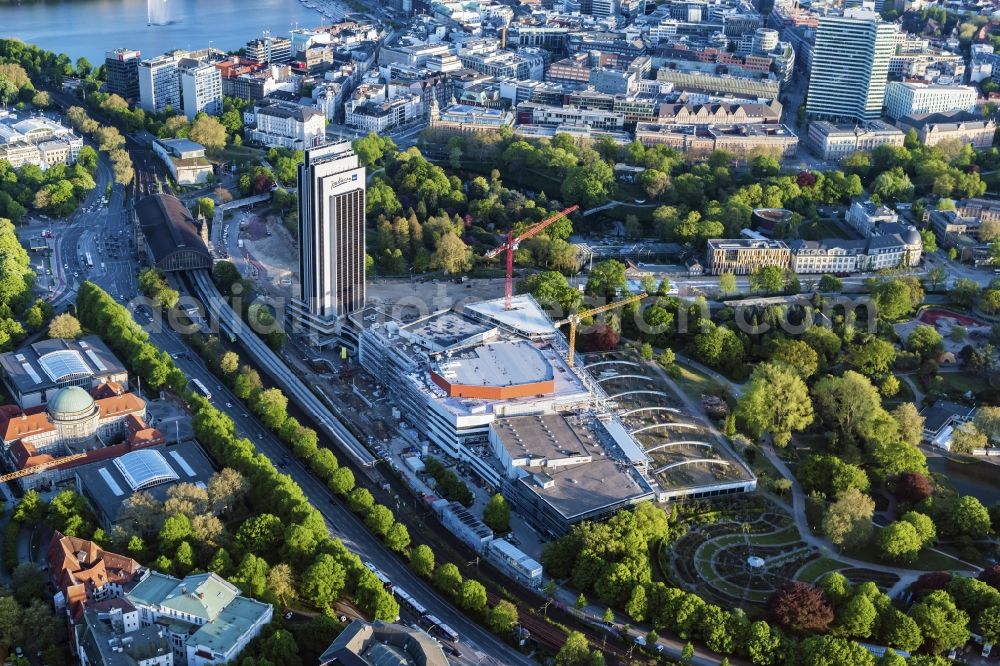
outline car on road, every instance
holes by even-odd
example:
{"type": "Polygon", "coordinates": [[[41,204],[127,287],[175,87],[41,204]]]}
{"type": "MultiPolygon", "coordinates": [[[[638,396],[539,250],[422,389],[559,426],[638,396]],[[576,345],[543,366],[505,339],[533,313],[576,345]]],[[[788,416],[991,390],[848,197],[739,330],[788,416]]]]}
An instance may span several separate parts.
{"type": "Polygon", "coordinates": [[[227,408],[232,408],[232,403],[228,402],[225,403],[227,408]]]}

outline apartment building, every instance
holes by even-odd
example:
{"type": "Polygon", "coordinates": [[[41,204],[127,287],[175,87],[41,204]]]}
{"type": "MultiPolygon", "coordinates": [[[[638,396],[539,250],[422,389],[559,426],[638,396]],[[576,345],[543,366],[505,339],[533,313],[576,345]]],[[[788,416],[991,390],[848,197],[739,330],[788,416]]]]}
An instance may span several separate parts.
{"type": "Polygon", "coordinates": [[[193,121],[196,115],[201,112],[211,115],[217,115],[222,114],[223,89],[221,72],[216,66],[210,63],[188,58],[183,58],[178,61],[178,69],[182,97],[183,111],[189,121],[193,121]]]}
{"type": "Polygon", "coordinates": [[[957,85],[940,85],[912,82],[893,81],[887,85],[885,97],[885,114],[896,120],[906,116],[957,111],[971,112],[976,108],[977,92],[974,87],[957,85]]]}
{"type": "Polygon", "coordinates": [[[70,128],[43,116],[31,116],[18,120],[18,115],[0,111],[0,158],[8,162],[12,168],[18,168],[27,164],[33,164],[43,169],[60,164],[74,164],[84,144],[83,139],[70,128]]]}
{"type": "Polygon", "coordinates": [[[106,53],[105,60],[106,84],[107,91],[112,94],[116,94],[129,101],[135,101],[139,99],[139,86],[138,67],[141,56],[138,50],[120,48],[106,53]]]}
{"type": "Polygon", "coordinates": [[[181,579],[153,571],[127,593],[125,598],[138,612],[140,627],[162,627],[171,646],[175,664],[190,666],[210,666],[221,663],[232,663],[249,643],[272,620],[273,606],[241,595],[236,586],[213,573],[193,574],[181,579]]]}
{"type": "Polygon", "coordinates": [[[743,155],[756,150],[763,150],[782,159],[794,158],[798,150],[798,138],[787,126],[771,124],[685,125],[677,124],[636,123],[635,139],[645,145],[666,145],[687,153],[707,154],[717,150],[723,150],[743,155]]]}
{"type": "Polygon", "coordinates": [[[895,25],[883,22],[875,11],[853,8],[845,10],[842,16],[828,15],[820,18],[815,43],[806,107],[809,114],[817,117],[863,121],[877,120],[881,114],[890,58],[895,51],[897,30],[895,25]]]}
{"type": "Polygon", "coordinates": [[[827,121],[814,121],[809,125],[808,138],[811,146],[822,159],[838,161],[859,151],[870,151],[881,145],[903,146],[905,136],[903,131],[880,120],[875,120],[859,124],[850,123],[844,124],[837,124],[827,121]]]}
{"type": "Polygon", "coordinates": [[[512,113],[506,110],[459,104],[451,105],[441,110],[435,101],[430,110],[429,127],[436,130],[445,130],[458,133],[486,133],[496,131],[503,127],[509,127],[513,125],[514,117],[512,113]]]}
{"type": "Polygon", "coordinates": [[[983,221],[1000,222],[1000,200],[980,198],[972,198],[957,202],[956,209],[959,215],[966,217],[973,217],[983,221]]]}
{"type": "Polygon", "coordinates": [[[791,250],[785,242],[780,240],[734,239],[709,239],[707,249],[707,266],[710,274],[717,275],[724,273],[732,273],[738,275],[747,275],[764,266],[776,266],[783,269],[791,269],[791,250]]]}
{"type": "Polygon", "coordinates": [[[518,124],[552,125],[584,125],[597,129],[620,130],[624,125],[624,115],[613,111],[544,105],[531,102],[523,102],[517,106],[516,111],[518,124]]]}
{"type": "MultiPolygon", "coordinates": [[[[968,239],[974,242],[980,241],[980,228],[985,218],[979,216],[983,210],[974,206],[961,206],[956,210],[932,210],[929,215],[929,223],[939,245],[945,248],[955,247],[964,239],[968,239]]],[[[990,217],[994,220],[1000,220],[1000,208],[993,208],[994,213],[990,217]]],[[[984,200],[969,200],[972,202],[985,201],[986,205],[1000,204],[1000,202],[991,202],[984,200]]]]}
{"type": "Polygon", "coordinates": [[[543,80],[546,53],[538,49],[522,49],[516,52],[510,51],[497,51],[489,53],[475,53],[459,54],[458,57],[464,67],[497,78],[507,77],[521,80],[528,79],[543,80]]]}
{"type": "Polygon", "coordinates": [[[916,131],[919,139],[924,145],[933,146],[945,141],[954,141],[980,149],[988,148],[993,145],[997,127],[994,120],[986,119],[965,111],[957,111],[948,113],[940,113],[922,114],[902,117],[896,123],[904,132],[912,128],[916,131]]]}
{"type": "Polygon", "coordinates": [[[284,37],[266,36],[265,37],[252,40],[247,42],[245,52],[247,58],[262,63],[287,63],[292,60],[291,43],[289,39],[284,37]]]}
{"type": "Polygon", "coordinates": [[[301,150],[322,144],[325,137],[326,120],[323,113],[315,108],[269,98],[265,98],[254,104],[253,108],[243,112],[249,140],[270,147],[283,147],[301,150]]]}
{"type": "Polygon", "coordinates": [[[422,105],[419,95],[407,94],[380,101],[368,100],[350,100],[345,103],[345,122],[348,126],[357,128],[367,132],[381,133],[422,116],[422,105]]]}
{"type": "Polygon", "coordinates": [[[896,212],[884,206],[878,205],[869,200],[854,200],[851,205],[846,215],[846,221],[864,237],[871,236],[879,224],[895,223],[899,221],[896,212]]]}
{"type": "Polygon", "coordinates": [[[177,61],[173,54],[165,54],[141,61],[138,65],[138,74],[140,107],[147,112],[161,113],[169,107],[175,111],[181,111],[181,92],[177,61]]]}

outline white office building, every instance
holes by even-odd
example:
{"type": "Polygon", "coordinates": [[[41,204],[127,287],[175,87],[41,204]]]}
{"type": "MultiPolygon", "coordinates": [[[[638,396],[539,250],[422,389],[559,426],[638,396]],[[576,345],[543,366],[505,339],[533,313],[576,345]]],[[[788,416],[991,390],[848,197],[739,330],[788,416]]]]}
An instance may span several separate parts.
{"type": "Polygon", "coordinates": [[[326,121],[323,112],[316,108],[304,106],[294,103],[268,99],[264,99],[256,103],[252,110],[244,112],[244,120],[247,127],[247,137],[250,141],[262,144],[268,147],[281,147],[302,150],[320,145],[324,141],[326,121]]]}
{"type": "Polygon", "coordinates": [[[139,92],[139,99],[140,107],[145,111],[158,113],[165,110],[169,107],[176,111],[181,111],[181,93],[177,62],[173,55],[165,54],[141,61],[138,66],[139,92]]]}
{"type": "Polygon", "coordinates": [[[365,301],[365,230],[366,170],[360,163],[348,141],[306,150],[298,172],[301,299],[290,301],[288,308],[290,318],[316,347],[334,343],[347,315],[361,309],[365,301]]]}
{"type": "Polygon", "coordinates": [[[890,58],[895,51],[897,30],[895,26],[881,21],[876,12],[858,9],[847,9],[842,16],[825,16],[820,19],[816,35],[807,102],[807,112],[815,117],[863,121],[879,119],[882,110],[890,58]]]}
{"type": "Polygon", "coordinates": [[[975,87],[958,85],[939,85],[911,82],[894,82],[889,83],[886,89],[885,104],[886,115],[896,120],[906,116],[922,114],[958,111],[972,112],[976,107],[977,93],[975,87]]]}
{"type": "Polygon", "coordinates": [[[212,64],[192,59],[184,58],[179,61],[178,66],[182,96],[183,110],[189,121],[193,121],[197,113],[202,112],[212,115],[222,114],[223,104],[222,77],[221,71],[212,64]]]}

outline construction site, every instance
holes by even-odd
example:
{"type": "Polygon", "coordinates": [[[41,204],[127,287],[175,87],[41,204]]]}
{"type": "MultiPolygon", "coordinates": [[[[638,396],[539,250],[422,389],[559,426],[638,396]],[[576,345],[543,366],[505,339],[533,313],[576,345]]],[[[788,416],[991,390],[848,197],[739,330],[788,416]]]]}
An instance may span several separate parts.
{"type": "Polygon", "coordinates": [[[643,500],[667,501],[689,497],[709,497],[747,492],[756,488],[755,476],[699,418],[685,414],[680,396],[669,386],[658,367],[623,353],[577,355],[574,347],[579,324],[647,298],[645,293],[631,294],[554,322],[533,296],[512,294],[513,253],[519,243],[575,209],[568,208],[515,237],[511,235],[487,257],[506,257],[507,276],[503,297],[484,300],[468,299],[431,310],[385,303],[369,307],[353,318],[359,330],[358,363],[383,389],[393,419],[409,442],[402,465],[417,470],[428,455],[444,458],[488,488],[501,492],[540,535],[558,536],[583,520],[600,520],[643,500]]]}

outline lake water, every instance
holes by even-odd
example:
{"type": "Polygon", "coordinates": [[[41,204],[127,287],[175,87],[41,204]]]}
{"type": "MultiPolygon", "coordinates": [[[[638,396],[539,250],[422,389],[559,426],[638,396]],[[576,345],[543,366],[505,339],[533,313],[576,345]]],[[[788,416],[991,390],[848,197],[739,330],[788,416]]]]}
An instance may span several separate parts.
{"type": "Polygon", "coordinates": [[[928,465],[931,471],[940,473],[946,476],[954,489],[961,495],[972,495],[981,500],[987,507],[1000,500],[1000,467],[982,461],[964,462],[958,462],[944,456],[933,456],[928,458],[928,465]]]}
{"type": "Polygon", "coordinates": [[[153,16],[162,15],[169,23],[162,25],[148,25],[146,0],[79,0],[64,2],[58,0],[12,5],[0,5],[0,36],[17,38],[49,50],[67,53],[73,60],[84,56],[95,66],[103,64],[105,52],[119,47],[137,49],[146,57],[156,55],[175,48],[196,49],[211,46],[224,50],[236,50],[268,29],[274,35],[286,36],[292,27],[316,27],[324,20],[319,13],[306,7],[298,0],[154,0],[153,16]]]}

